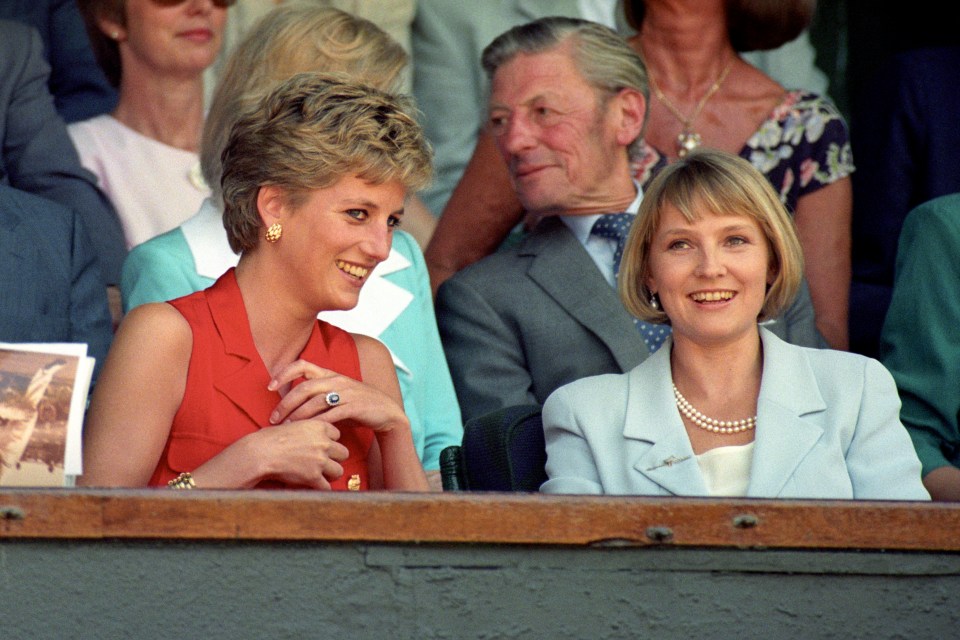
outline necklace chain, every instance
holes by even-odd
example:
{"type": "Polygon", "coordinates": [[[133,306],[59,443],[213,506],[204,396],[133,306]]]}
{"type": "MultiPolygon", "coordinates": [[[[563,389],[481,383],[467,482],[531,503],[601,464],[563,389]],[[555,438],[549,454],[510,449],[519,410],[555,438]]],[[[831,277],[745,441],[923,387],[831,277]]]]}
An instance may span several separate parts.
{"type": "Polygon", "coordinates": [[[677,137],[678,156],[682,158],[688,153],[702,144],[702,136],[691,129],[691,125],[697,118],[711,97],[718,91],[732,68],[736,57],[732,57],[711,86],[697,104],[689,116],[684,116],[680,111],[664,94],[657,83],[652,73],[648,72],[649,83],[656,97],[681,124],[682,128],[681,132],[677,137]]]}
{"type": "Polygon", "coordinates": [[[755,428],[757,419],[756,415],[745,419],[730,421],[717,420],[706,416],[690,404],[688,400],[681,394],[674,383],[673,389],[678,409],[697,426],[708,431],[723,435],[735,434],[755,428]]]}

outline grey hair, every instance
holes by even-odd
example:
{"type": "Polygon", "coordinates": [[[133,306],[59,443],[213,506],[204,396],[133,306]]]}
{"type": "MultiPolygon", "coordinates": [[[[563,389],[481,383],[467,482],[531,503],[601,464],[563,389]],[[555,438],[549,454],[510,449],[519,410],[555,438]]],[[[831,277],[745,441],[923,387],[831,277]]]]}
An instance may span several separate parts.
{"type": "MultiPolygon", "coordinates": [[[[549,51],[569,42],[572,46],[574,64],[585,80],[602,94],[612,95],[624,89],[632,89],[641,93],[645,101],[649,101],[648,75],[642,57],[632,49],[624,38],[612,29],[594,22],[573,18],[553,16],[543,18],[512,28],[498,36],[484,49],[481,61],[487,77],[491,82],[498,68],[520,54],[535,54],[549,51]]],[[[647,116],[638,136],[627,148],[631,159],[639,158],[647,116]]]]}

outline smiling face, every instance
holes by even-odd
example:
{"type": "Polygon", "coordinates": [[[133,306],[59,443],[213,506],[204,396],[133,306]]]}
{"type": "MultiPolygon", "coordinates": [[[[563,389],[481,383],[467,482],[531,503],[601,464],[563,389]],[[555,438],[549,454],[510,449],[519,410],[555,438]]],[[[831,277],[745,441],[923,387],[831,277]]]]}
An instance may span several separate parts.
{"type": "Polygon", "coordinates": [[[508,167],[516,193],[527,211],[543,214],[565,214],[582,212],[594,201],[620,195],[624,188],[631,190],[627,145],[639,131],[628,140],[618,108],[620,96],[602,98],[577,70],[567,44],[556,48],[536,54],[520,53],[497,69],[491,84],[488,129],[508,167]]]}
{"type": "Polygon", "coordinates": [[[758,316],[763,306],[768,284],[772,283],[775,276],[770,245],[762,229],[754,218],[744,215],[719,215],[707,212],[690,223],[676,207],[665,203],[659,225],[653,237],[649,251],[647,288],[659,297],[662,308],[671,321],[675,340],[689,339],[701,344],[724,344],[749,335],[756,336],[758,316]]]}
{"type": "Polygon", "coordinates": [[[215,4],[210,0],[188,0],[172,5],[156,3],[151,0],[125,0],[125,25],[117,24],[109,20],[101,20],[101,29],[111,37],[113,33],[118,34],[123,72],[135,73],[142,69],[150,69],[158,73],[181,75],[189,77],[196,76],[213,63],[220,50],[222,34],[226,19],[226,8],[215,4]]]}
{"type": "Polygon", "coordinates": [[[279,221],[284,229],[281,239],[271,246],[262,240],[258,250],[272,251],[283,264],[283,272],[289,276],[290,289],[312,313],[327,310],[344,310],[356,307],[360,291],[374,267],[388,257],[394,230],[401,220],[406,190],[398,180],[374,185],[354,175],[342,178],[331,187],[309,191],[293,205],[278,188],[265,187],[261,189],[259,204],[265,227],[279,221]]]}

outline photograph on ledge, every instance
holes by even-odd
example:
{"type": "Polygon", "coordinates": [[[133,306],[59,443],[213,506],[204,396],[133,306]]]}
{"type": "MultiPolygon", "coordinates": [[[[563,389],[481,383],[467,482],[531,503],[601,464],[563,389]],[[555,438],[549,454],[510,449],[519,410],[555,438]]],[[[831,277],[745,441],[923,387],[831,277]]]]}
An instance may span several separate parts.
{"type": "Polygon", "coordinates": [[[0,344],[0,486],[43,487],[71,486],[74,477],[80,474],[80,442],[83,416],[94,360],[86,356],[86,344],[0,344]]]}

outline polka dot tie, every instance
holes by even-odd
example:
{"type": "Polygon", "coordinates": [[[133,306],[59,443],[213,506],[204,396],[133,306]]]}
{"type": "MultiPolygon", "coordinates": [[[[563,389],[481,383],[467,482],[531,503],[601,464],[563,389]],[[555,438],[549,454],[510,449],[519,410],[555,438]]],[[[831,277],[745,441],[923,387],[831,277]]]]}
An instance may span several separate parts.
{"type": "MultiPolygon", "coordinates": [[[[618,276],[621,259],[628,233],[635,216],[627,213],[603,214],[596,222],[591,230],[591,234],[610,239],[617,241],[613,264],[614,273],[618,276]]],[[[646,345],[651,353],[656,351],[670,333],[670,329],[668,325],[650,323],[635,318],[634,322],[646,345]]]]}

